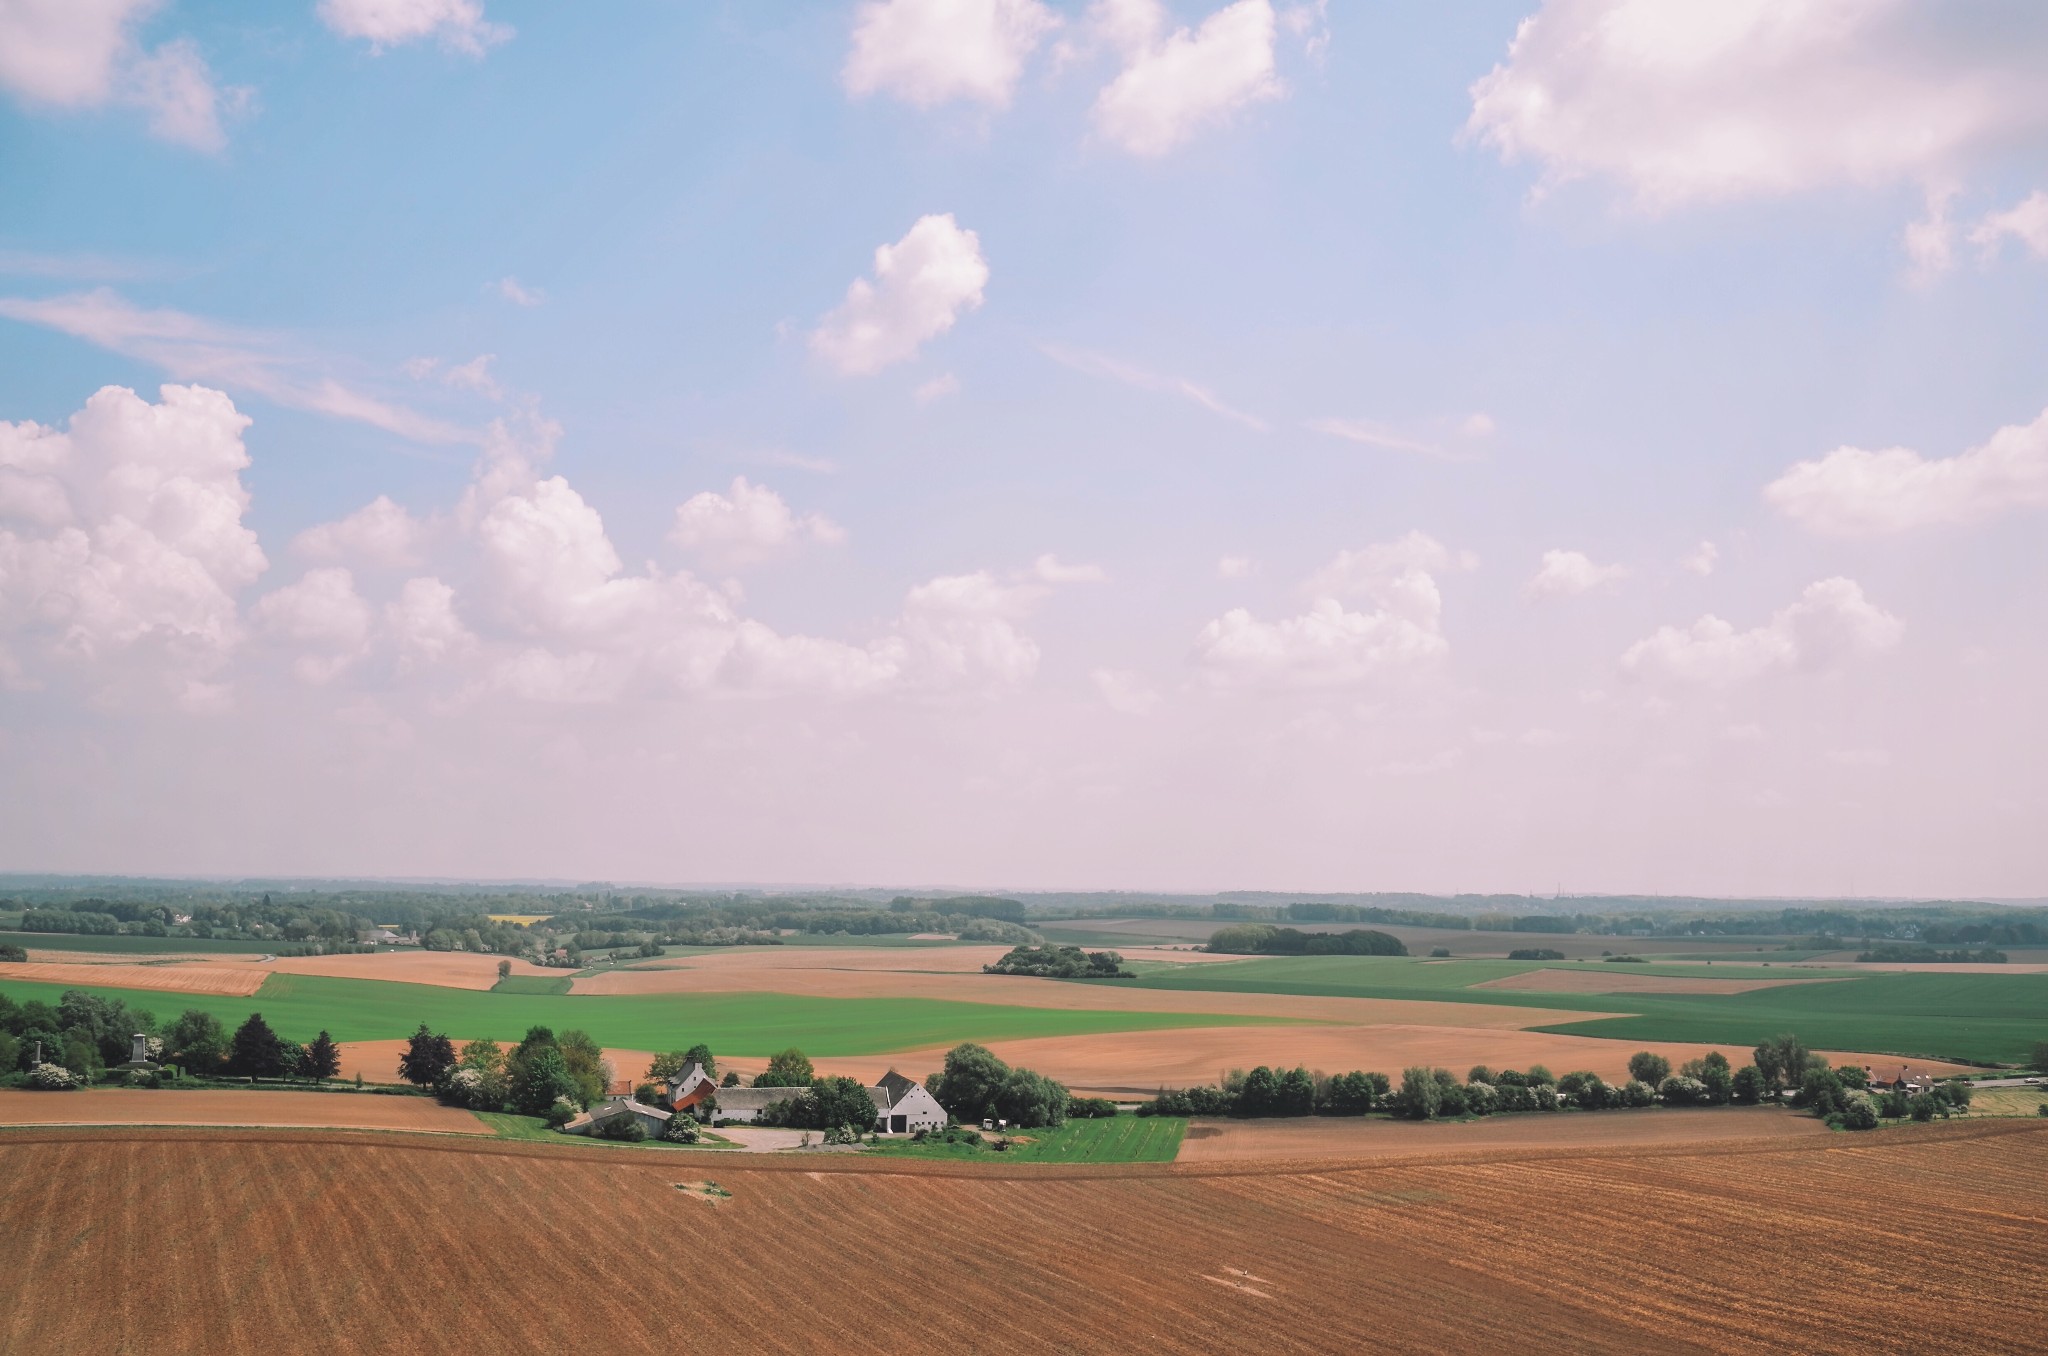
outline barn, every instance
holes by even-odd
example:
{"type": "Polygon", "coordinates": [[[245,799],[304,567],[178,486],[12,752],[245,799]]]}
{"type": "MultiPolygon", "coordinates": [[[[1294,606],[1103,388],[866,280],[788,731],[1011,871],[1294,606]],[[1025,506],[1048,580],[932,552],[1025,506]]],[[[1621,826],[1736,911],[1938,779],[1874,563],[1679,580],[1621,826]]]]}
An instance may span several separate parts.
{"type": "MultiPolygon", "coordinates": [[[[804,1089],[783,1087],[750,1088],[718,1086],[702,1067],[692,1061],[665,1084],[665,1103],[676,1112],[691,1110],[716,1097],[716,1118],[722,1122],[755,1123],[767,1107],[799,1095],[804,1089]]],[[[892,1069],[868,1090],[876,1110],[875,1130],[882,1133],[911,1133],[921,1129],[944,1129],[948,1115],[925,1087],[892,1069]]]]}

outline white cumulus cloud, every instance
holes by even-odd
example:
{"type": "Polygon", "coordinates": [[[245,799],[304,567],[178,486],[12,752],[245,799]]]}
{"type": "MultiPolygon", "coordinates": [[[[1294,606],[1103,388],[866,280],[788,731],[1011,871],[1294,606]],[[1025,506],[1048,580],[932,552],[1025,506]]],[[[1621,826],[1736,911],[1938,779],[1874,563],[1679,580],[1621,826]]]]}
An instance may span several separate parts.
{"type": "Polygon", "coordinates": [[[1148,715],[1157,708],[1160,702],[1160,694],[1138,674],[1126,670],[1097,669],[1091,672],[1091,679],[1105,704],[1116,711],[1132,715],[1148,715]]]}
{"type": "Polygon", "coordinates": [[[1820,671],[1834,668],[1852,658],[1879,653],[1897,647],[1904,630],[1904,622],[1868,601],[1858,583],[1837,576],[1809,585],[1798,601],[1778,611],[1767,624],[1744,631],[1710,613],[1686,628],[1667,626],[1627,649],[1620,661],[1624,671],[1635,676],[1687,684],[1722,685],[1750,680],[1778,671],[1820,671]]]}
{"type": "Polygon", "coordinates": [[[512,38],[512,28],[486,20],[482,0],[320,0],[317,13],[326,26],[340,36],[369,41],[373,52],[429,38],[436,38],[445,48],[480,57],[488,47],[512,38]]]}
{"type": "Polygon", "coordinates": [[[1715,543],[1710,540],[1702,540],[1694,551],[1680,560],[1680,566],[1689,572],[1701,577],[1711,576],[1716,569],[1720,553],[1715,543]]]}
{"type": "Polygon", "coordinates": [[[1796,193],[1824,186],[1911,184],[1934,190],[1953,183],[1995,150],[2048,131],[2048,12],[2032,6],[2003,8],[1994,17],[1970,5],[1924,5],[1904,0],[1730,0],[1693,4],[1656,0],[1548,0],[1520,25],[1505,60],[1474,85],[1468,131],[1511,161],[1534,160],[1550,183],[1597,176],[1616,182],[1648,209],[1796,193]]]}
{"type": "Polygon", "coordinates": [[[1401,539],[1341,553],[1304,582],[1313,601],[1304,614],[1267,623],[1254,617],[1248,609],[1232,609],[1206,625],[1196,639],[1195,659],[1207,679],[1216,686],[1306,688],[1350,685],[1439,660],[1449,649],[1441,628],[1442,602],[1432,571],[1457,567],[1466,562],[1423,533],[1412,533],[1401,539]],[[1370,607],[1348,606],[1346,599],[1364,599],[1370,607]]]}
{"type": "Polygon", "coordinates": [[[223,393],[203,388],[166,385],[153,405],[126,388],[109,386],[95,393],[61,430],[29,422],[0,424],[0,650],[23,644],[51,663],[81,662],[114,668],[129,657],[137,672],[158,669],[174,679],[199,680],[222,666],[241,636],[236,595],[268,566],[255,534],[241,522],[250,500],[239,474],[249,463],[241,435],[249,422],[223,393]]]}
{"type": "Polygon", "coordinates": [[[951,213],[922,216],[897,243],[876,248],[874,279],[855,279],[840,307],[825,316],[810,337],[810,348],[843,375],[870,375],[914,355],[923,343],[949,330],[962,312],[978,308],[990,273],[975,232],[959,227],[951,213]]]}
{"type": "Polygon", "coordinates": [[[402,506],[382,494],[362,508],[341,519],[305,529],[290,543],[293,553],[309,561],[330,562],[354,559],[385,566],[400,566],[418,563],[425,540],[427,527],[402,506]]]}
{"type": "Polygon", "coordinates": [[[1276,17],[1270,0],[1240,0],[1208,15],[1197,28],[1168,29],[1168,15],[1162,0],[1097,0],[1090,19],[1124,57],[1124,69],[1100,92],[1093,109],[1094,126],[1105,139],[1131,153],[1147,157],[1166,154],[1205,126],[1217,124],[1251,103],[1278,98],[1286,91],[1275,70],[1276,17]]]}
{"type": "Polygon", "coordinates": [[[295,650],[294,671],[304,681],[317,684],[329,681],[368,653],[374,620],[370,606],[356,590],[351,572],[344,567],[330,566],[309,570],[300,580],[261,597],[251,611],[252,622],[278,642],[295,650]]]}
{"type": "Polygon", "coordinates": [[[702,491],[677,508],[669,540],[677,546],[728,568],[761,563],[807,542],[830,545],[844,542],[845,532],[821,514],[797,515],[775,491],[737,476],[726,494],[702,491]]]}
{"type": "Polygon", "coordinates": [[[202,150],[217,151],[226,143],[220,114],[241,105],[247,91],[218,89],[199,47],[188,39],[174,39],[145,52],[134,31],[158,6],[157,0],[7,0],[0,4],[0,84],[26,106],[75,111],[117,105],[140,109],[157,138],[202,150]]]}
{"type": "Polygon", "coordinates": [[[453,589],[435,576],[422,576],[407,580],[396,598],[385,608],[384,622],[406,659],[440,660],[472,648],[477,640],[456,614],[453,589]]]}
{"type": "Polygon", "coordinates": [[[1579,595],[1618,581],[1628,575],[1627,567],[1617,564],[1599,565],[1582,552],[1554,549],[1543,552],[1539,570],[1524,586],[1524,594],[1533,599],[1559,598],[1579,595]]]}
{"type": "Polygon", "coordinates": [[[923,109],[958,100],[1006,107],[1030,55],[1059,19],[1039,0],[867,0],[856,13],[850,51],[841,76],[845,89],[856,98],[883,92],[923,109]]]}
{"type": "Polygon", "coordinates": [[[1928,458],[1905,447],[1874,451],[1842,446],[1818,459],[1797,463],[1764,489],[1765,502],[1811,531],[1838,536],[1863,536],[1977,522],[2010,510],[2048,506],[2048,409],[2029,424],[2002,426],[1983,444],[1949,458],[1928,458]]]}

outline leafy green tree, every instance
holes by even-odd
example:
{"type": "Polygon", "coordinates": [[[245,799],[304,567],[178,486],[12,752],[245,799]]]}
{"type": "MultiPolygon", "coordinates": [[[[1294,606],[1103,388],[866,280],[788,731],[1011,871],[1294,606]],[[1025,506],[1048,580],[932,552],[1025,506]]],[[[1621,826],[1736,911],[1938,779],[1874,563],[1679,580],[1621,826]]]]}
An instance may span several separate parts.
{"type": "Polygon", "coordinates": [[[1933,1095],[1925,1093],[1912,1095],[1908,1104],[1909,1113],[1914,1122],[1930,1122],[1941,1109],[1933,1095]]]}
{"type": "Polygon", "coordinates": [[[720,1075],[716,1060],[708,1044],[698,1043],[689,1048],[685,1053],[685,1060],[697,1062],[708,1076],[715,1078],[720,1075]]]}
{"type": "Polygon", "coordinates": [[[1846,1100],[1845,1089],[1835,1073],[1824,1066],[1809,1066],[1805,1070],[1794,1098],[1794,1105],[1811,1110],[1818,1116],[1826,1117],[1843,1111],[1846,1100]]]}
{"type": "Polygon", "coordinates": [[[559,1046],[549,1043],[536,1046],[525,1058],[515,1061],[510,1090],[510,1100],[515,1110],[530,1115],[544,1115],[559,1102],[578,1102],[581,1091],[569,1071],[559,1046]]]}
{"type": "Polygon", "coordinates": [[[1732,1099],[1733,1075],[1728,1059],[1718,1051],[1712,1051],[1705,1056],[1685,1063],[1679,1072],[1700,1083],[1705,1092],[1705,1101],[1712,1105],[1725,1105],[1732,1099]]]}
{"type": "Polygon", "coordinates": [[[665,1083],[679,1075],[690,1060],[685,1050],[678,1050],[657,1054],[651,1062],[645,1075],[648,1082],[665,1083]]]}
{"type": "Polygon", "coordinates": [[[1796,1035],[1786,1033],[1760,1044],[1754,1051],[1754,1061],[1770,1090],[1774,1092],[1782,1088],[1800,1086],[1815,1057],[1796,1035]]]}
{"type": "Polygon", "coordinates": [[[736,1087],[740,1085],[741,1079],[736,1071],[728,1070],[719,1081],[719,1087],[736,1087]]]}
{"type": "Polygon", "coordinates": [[[636,1114],[617,1114],[605,1118],[599,1123],[596,1133],[597,1137],[618,1142],[643,1142],[647,1137],[647,1131],[636,1114]]]}
{"type": "Polygon", "coordinates": [[[1010,1067],[983,1046],[968,1043],[955,1046],[947,1055],[932,1094],[955,1119],[965,1122],[977,1122],[996,1113],[996,1098],[1010,1067]]]}
{"type": "Polygon", "coordinates": [[[811,1061],[799,1049],[791,1048],[772,1055],[765,1070],[753,1079],[751,1086],[758,1088],[791,1087],[810,1087],[817,1077],[811,1061]]]}
{"type": "Polygon", "coordinates": [[[1395,1114],[1411,1119],[1425,1120],[1437,1116],[1441,1103],[1441,1090],[1431,1069],[1421,1066],[1411,1066],[1403,1071],[1401,1087],[1393,1096],[1395,1114]]]}
{"type": "Polygon", "coordinates": [[[1879,1123],[1877,1112],[1869,1098],[1859,1094],[1853,1094],[1848,1097],[1840,1115],[1842,1128],[1858,1131],[1876,1129],[1879,1123]]]}
{"type": "Polygon", "coordinates": [[[400,1077],[422,1088],[439,1087],[456,1067],[456,1057],[453,1045],[446,1035],[431,1032],[423,1021],[409,1039],[406,1051],[401,1054],[398,1064],[400,1077]]]}
{"type": "Polygon", "coordinates": [[[217,1073],[228,1055],[229,1045],[228,1034],[219,1019],[211,1013],[195,1009],[183,1012],[171,1026],[165,1037],[167,1058],[191,1074],[204,1077],[217,1073]]]}
{"type": "Polygon", "coordinates": [[[867,1088],[855,1079],[844,1077],[827,1077],[816,1080],[805,1100],[810,1103],[815,1124],[810,1128],[828,1129],[844,1127],[863,1132],[872,1129],[876,1119],[876,1108],[867,1088]]]}
{"type": "Polygon", "coordinates": [[[1278,1085],[1275,1114],[1286,1116],[1307,1116],[1313,1113],[1315,1097],[1314,1079],[1305,1067],[1298,1066],[1281,1074],[1278,1085]]]}
{"type": "Polygon", "coordinates": [[[1761,1101],[1767,1088],[1766,1081],[1757,1066],[1750,1064],[1734,1071],[1731,1082],[1731,1100],[1739,1104],[1752,1105],[1761,1101]]]}
{"type": "Polygon", "coordinates": [[[292,1061],[285,1048],[285,1043],[268,1025],[259,1013],[253,1013],[235,1033],[230,1042],[227,1059],[227,1071],[232,1075],[244,1077],[279,1077],[289,1071],[292,1061]]]}
{"type": "Polygon", "coordinates": [[[0,1074],[11,1073],[17,1069],[21,1056],[21,1044],[14,1035],[4,1030],[0,1030],[0,1074]]]}
{"type": "Polygon", "coordinates": [[[603,1050],[592,1037],[578,1029],[561,1033],[559,1049],[565,1065],[577,1086],[579,1099],[586,1108],[601,1102],[607,1094],[612,1077],[611,1065],[603,1058],[603,1050]]]}
{"type": "Polygon", "coordinates": [[[1667,1058],[1654,1052],[1642,1051],[1631,1056],[1628,1062],[1628,1070],[1631,1078],[1654,1086],[1661,1083],[1671,1072],[1671,1065],[1667,1058]]]}
{"type": "Polygon", "coordinates": [[[327,1030],[322,1029],[308,1046],[305,1053],[304,1072],[318,1082],[336,1076],[339,1072],[339,1049],[327,1030]]]}
{"type": "Polygon", "coordinates": [[[666,1141],[675,1143],[692,1144],[699,1142],[700,1132],[697,1122],[690,1116],[683,1114],[672,1115],[664,1127],[661,1138],[666,1141]]]}

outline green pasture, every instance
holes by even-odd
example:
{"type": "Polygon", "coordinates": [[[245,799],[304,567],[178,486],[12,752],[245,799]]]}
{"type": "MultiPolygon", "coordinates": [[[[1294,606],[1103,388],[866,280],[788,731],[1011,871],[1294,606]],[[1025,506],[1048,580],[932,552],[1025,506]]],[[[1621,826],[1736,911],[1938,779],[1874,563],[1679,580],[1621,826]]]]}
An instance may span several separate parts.
{"type": "Polygon", "coordinates": [[[253,941],[221,941],[183,937],[160,937],[0,931],[0,941],[33,950],[50,950],[136,956],[184,954],[274,954],[289,943],[253,941]]]}
{"type": "MultiPolygon", "coordinates": [[[[1030,1142],[1013,1141],[1012,1149],[998,1154],[986,1142],[981,1146],[933,1141],[920,1144],[901,1140],[886,1141],[868,1151],[889,1156],[1045,1163],[1107,1163],[1172,1162],[1188,1125],[1183,1118],[1122,1116],[1070,1121],[1058,1128],[1020,1131],[1030,1142]]],[[[985,1141],[994,1137],[984,1132],[985,1141]]]]}
{"type": "Polygon", "coordinates": [[[959,1043],[1204,1026],[1270,1023],[1278,1019],[1187,1013],[1110,1012],[1026,1007],[913,998],[832,998],[760,993],[628,995],[566,995],[466,990],[396,982],[273,973],[254,997],[238,997],[8,981],[0,972],[0,991],[20,1003],[36,999],[54,1005],[66,988],[79,987],[167,1018],[192,1007],[211,1012],[232,1027],[257,1010],[284,1036],[302,1042],[325,1028],[337,1042],[402,1038],[423,1023],[454,1038],[517,1042],[531,1025],[584,1030],[605,1047],[660,1051],[706,1042],[719,1054],[761,1057],[795,1045],[814,1058],[873,1054],[959,1043]]]}
{"type": "Polygon", "coordinates": [[[490,992],[501,994],[511,993],[518,994],[566,995],[570,992],[573,981],[569,976],[506,976],[497,981],[490,992]]]}
{"type": "Polygon", "coordinates": [[[1414,958],[1336,957],[1276,957],[1196,966],[1150,968],[1129,986],[1189,992],[1241,992],[1437,1001],[1627,1015],[1562,1022],[1540,1030],[1629,1041],[1665,1041],[1750,1046],[1783,1032],[1795,1032],[1815,1047],[1984,1063],[2021,1063],[2036,1040],[2048,1039],[2048,974],[1902,973],[1768,966],[1607,966],[1599,962],[1425,961],[1414,958]],[[1829,979],[1738,994],[1591,994],[1471,988],[1488,980],[1543,968],[1720,978],[1829,979]]]}

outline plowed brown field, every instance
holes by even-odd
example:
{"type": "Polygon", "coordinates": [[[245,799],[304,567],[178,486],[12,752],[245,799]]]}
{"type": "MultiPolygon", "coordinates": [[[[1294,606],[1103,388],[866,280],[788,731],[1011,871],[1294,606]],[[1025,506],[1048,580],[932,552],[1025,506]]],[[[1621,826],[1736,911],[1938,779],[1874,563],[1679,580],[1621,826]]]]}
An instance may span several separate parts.
{"type": "Polygon", "coordinates": [[[117,1125],[312,1127],[430,1131],[488,1135],[492,1131],[471,1113],[421,1097],[308,1092],[208,1090],[187,1091],[102,1088],[60,1093],[0,1090],[0,1125],[117,1125]]]}
{"type": "Polygon", "coordinates": [[[1444,1124],[1318,1117],[1295,1120],[1202,1120],[1191,1123],[1175,1161],[1186,1163],[1237,1163],[1331,1159],[1385,1160],[1478,1150],[1547,1154],[1554,1151],[1621,1150],[1651,1146],[1693,1145],[1824,1137],[1833,1134],[1821,1120],[1775,1108],[1676,1108],[1591,1114],[1519,1115],[1444,1124]]]}
{"type": "Polygon", "coordinates": [[[1535,1161],[1477,1157],[1345,1166],[1031,1170],[816,1158],[636,1162],[630,1151],[289,1132],[16,1132],[0,1144],[0,1350],[151,1353],[435,1350],[672,1352],[714,1335],[723,1350],[802,1353],[886,1344],[901,1353],[1446,1351],[1903,1352],[1935,1326],[1943,1352],[2035,1351],[2048,1313],[2048,1126],[1977,1122],[1761,1145],[1563,1152],[1535,1161]],[[714,1203],[681,1189],[710,1175],[731,1195],[714,1203]]]}
{"type": "Polygon", "coordinates": [[[254,994],[267,975],[260,969],[219,964],[137,964],[110,963],[92,964],[32,962],[7,966],[6,979],[78,986],[94,986],[244,996],[254,994]]]}

